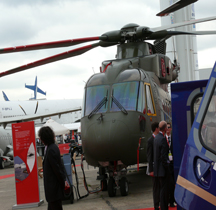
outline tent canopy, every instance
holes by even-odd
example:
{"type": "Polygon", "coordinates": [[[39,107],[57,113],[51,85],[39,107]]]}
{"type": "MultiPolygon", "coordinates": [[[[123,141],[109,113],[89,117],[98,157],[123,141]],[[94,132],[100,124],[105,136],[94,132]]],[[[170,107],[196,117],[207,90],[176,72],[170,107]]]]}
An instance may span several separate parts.
{"type": "MultiPolygon", "coordinates": [[[[41,127],[48,126],[53,130],[55,135],[61,135],[69,133],[69,129],[64,126],[63,126],[55,121],[51,119],[50,119],[41,127]]],[[[37,128],[39,129],[36,129],[36,138],[38,138],[38,130],[41,128],[37,128]]]]}

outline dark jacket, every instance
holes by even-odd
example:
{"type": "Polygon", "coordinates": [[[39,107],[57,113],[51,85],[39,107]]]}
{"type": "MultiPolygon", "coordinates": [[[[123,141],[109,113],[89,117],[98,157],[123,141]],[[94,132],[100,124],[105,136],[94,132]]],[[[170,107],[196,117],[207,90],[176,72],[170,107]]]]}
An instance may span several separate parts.
{"type": "Polygon", "coordinates": [[[148,170],[149,174],[151,172],[153,172],[153,168],[154,156],[153,157],[154,152],[153,154],[154,139],[153,135],[148,139],[147,146],[147,159],[149,166],[149,172],[148,170]]]}
{"type": "Polygon", "coordinates": [[[63,198],[63,192],[65,184],[65,177],[61,160],[60,153],[59,149],[57,145],[53,143],[53,144],[48,145],[45,154],[43,164],[44,185],[45,191],[45,195],[47,202],[52,202],[63,198]]]}
{"type": "Polygon", "coordinates": [[[154,142],[154,176],[158,177],[162,177],[166,176],[166,174],[169,169],[168,170],[169,165],[168,154],[169,148],[167,142],[166,137],[164,137],[162,133],[160,133],[155,137],[154,142]]]}

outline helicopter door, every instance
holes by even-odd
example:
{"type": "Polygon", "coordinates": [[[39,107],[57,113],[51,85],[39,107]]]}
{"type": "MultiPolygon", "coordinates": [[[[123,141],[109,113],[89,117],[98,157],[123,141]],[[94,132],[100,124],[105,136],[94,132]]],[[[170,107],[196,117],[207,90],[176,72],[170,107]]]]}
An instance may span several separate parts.
{"type": "Polygon", "coordinates": [[[186,143],[182,160],[176,184],[175,193],[175,197],[176,201],[182,208],[187,209],[193,210],[198,209],[215,209],[216,207],[216,138],[216,63],[213,69],[205,91],[188,138],[186,143]]]}
{"type": "Polygon", "coordinates": [[[151,88],[150,83],[145,83],[146,97],[146,103],[147,107],[146,105],[147,109],[147,115],[152,116],[156,116],[155,104],[154,103],[153,96],[151,88]]]}

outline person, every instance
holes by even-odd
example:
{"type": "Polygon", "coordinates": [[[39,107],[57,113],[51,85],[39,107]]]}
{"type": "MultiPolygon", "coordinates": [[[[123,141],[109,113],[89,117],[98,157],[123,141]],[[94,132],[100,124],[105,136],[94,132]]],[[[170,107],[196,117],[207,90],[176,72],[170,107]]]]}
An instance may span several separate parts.
{"type": "Polygon", "coordinates": [[[168,122],[167,124],[167,128],[166,137],[169,148],[169,155],[168,155],[170,163],[169,166],[170,177],[169,182],[169,203],[170,207],[175,207],[174,203],[175,201],[174,194],[175,186],[174,173],[173,156],[173,144],[171,132],[172,132],[172,128],[171,123],[168,122]]]}
{"type": "Polygon", "coordinates": [[[169,191],[168,187],[169,173],[169,165],[168,154],[169,148],[166,139],[165,135],[167,130],[167,124],[164,120],[159,123],[159,131],[158,135],[155,136],[154,143],[154,151],[153,149],[154,155],[154,164],[153,168],[155,180],[156,184],[158,184],[160,189],[160,206],[161,210],[168,210],[168,195],[169,191]]]}
{"type": "Polygon", "coordinates": [[[64,140],[63,143],[68,143],[67,140],[67,134],[64,134],[66,135],[62,135],[64,136],[64,140]]]}
{"type": "Polygon", "coordinates": [[[77,133],[74,134],[75,142],[76,143],[78,144],[78,138],[77,133]]]}
{"type": "Polygon", "coordinates": [[[48,203],[48,210],[62,210],[62,203],[63,193],[65,185],[65,177],[63,167],[61,160],[59,148],[58,147],[55,143],[55,136],[53,131],[50,127],[46,126],[43,127],[42,126],[38,132],[38,135],[45,146],[46,147],[45,154],[43,162],[43,168],[45,196],[48,203]]]}
{"type": "Polygon", "coordinates": [[[154,140],[155,136],[159,133],[159,123],[157,122],[153,122],[151,126],[152,134],[150,138],[148,139],[147,146],[147,151],[148,169],[148,173],[151,177],[152,175],[153,185],[153,196],[154,208],[155,210],[159,209],[160,196],[159,192],[160,193],[159,185],[155,180],[153,169],[153,164],[154,164],[153,160],[154,156],[153,154],[154,140]]]}

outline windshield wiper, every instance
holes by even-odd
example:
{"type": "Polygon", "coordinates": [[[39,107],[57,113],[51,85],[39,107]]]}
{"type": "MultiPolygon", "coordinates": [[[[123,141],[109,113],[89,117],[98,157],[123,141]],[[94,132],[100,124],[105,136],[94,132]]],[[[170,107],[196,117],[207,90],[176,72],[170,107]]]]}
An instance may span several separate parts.
{"type": "Polygon", "coordinates": [[[113,95],[111,96],[112,100],[116,105],[123,113],[127,115],[128,113],[125,109],[120,103],[119,101],[118,103],[118,101],[113,95]]]}
{"type": "Polygon", "coordinates": [[[109,101],[107,100],[107,96],[105,96],[101,101],[93,110],[88,116],[89,119],[100,110],[103,105],[107,103],[105,102],[109,101]]]}

